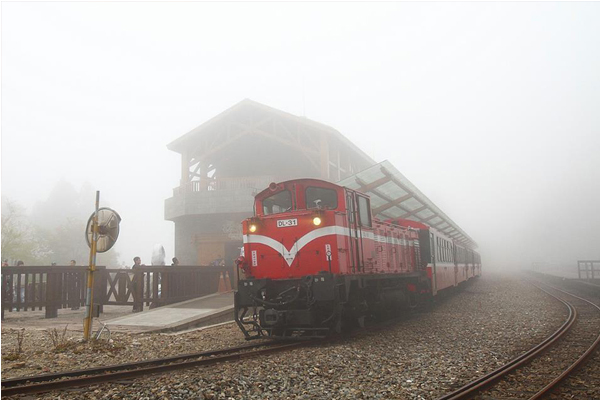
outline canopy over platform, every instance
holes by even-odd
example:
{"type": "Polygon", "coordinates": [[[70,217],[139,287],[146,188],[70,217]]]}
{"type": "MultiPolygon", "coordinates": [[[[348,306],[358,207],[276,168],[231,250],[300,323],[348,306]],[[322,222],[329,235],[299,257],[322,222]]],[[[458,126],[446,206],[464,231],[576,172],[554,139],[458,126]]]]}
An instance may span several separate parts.
{"type": "Polygon", "coordinates": [[[370,167],[352,176],[339,181],[338,184],[370,195],[373,215],[381,219],[390,219],[401,218],[424,223],[442,232],[457,241],[471,248],[476,248],[477,244],[453,221],[443,212],[387,160],[370,167]]]}

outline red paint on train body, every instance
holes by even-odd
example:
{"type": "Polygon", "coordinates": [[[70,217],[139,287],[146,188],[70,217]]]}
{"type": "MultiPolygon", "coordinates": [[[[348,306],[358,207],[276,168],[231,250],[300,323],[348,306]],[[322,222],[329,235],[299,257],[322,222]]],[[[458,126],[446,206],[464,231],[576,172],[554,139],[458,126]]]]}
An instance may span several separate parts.
{"type": "Polygon", "coordinates": [[[340,304],[353,309],[373,308],[375,303],[387,304],[414,303],[417,296],[427,295],[434,296],[440,290],[455,286],[481,273],[480,259],[477,253],[423,223],[402,219],[382,221],[371,216],[370,197],[357,191],[317,179],[299,179],[271,185],[255,196],[255,216],[243,221],[244,255],[237,261],[245,276],[236,297],[236,320],[248,338],[248,333],[242,325],[252,323],[237,317],[238,311],[254,307],[255,318],[253,329],[260,332],[266,328],[270,336],[282,331],[274,328],[296,321],[296,330],[320,324],[315,316],[325,309],[337,310],[340,304]],[[335,291],[333,298],[325,296],[320,301],[313,287],[301,286],[314,278],[314,282],[337,282],[329,290],[335,291]],[[308,306],[299,305],[299,298],[306,296],[306,304],[318,304],[320,308],[316,311],[308,306]],[[258,323],[257,308],[262,312],[258,323]],[[295,297],[289,298],[290,291],[295,297]]]}

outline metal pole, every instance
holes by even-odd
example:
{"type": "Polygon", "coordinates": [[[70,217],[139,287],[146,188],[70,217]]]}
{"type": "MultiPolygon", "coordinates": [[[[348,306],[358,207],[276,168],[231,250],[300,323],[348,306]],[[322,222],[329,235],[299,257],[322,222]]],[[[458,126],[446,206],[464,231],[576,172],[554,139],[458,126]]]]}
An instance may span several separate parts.
{"type": "Polygon", "coordinates": [[[95,270],[96,258],[96,251],[98,236],[98,220],[99,204],[100,192],[97,190],[96,195],[95,211],[92,224],[93,234],[89,260],[89,268],[87,284],[86,301],[86,310],[83,323],[84,333],[84,339],[89,340],[92,328],[93,316],[92,318],[93,295],[93,275],[95,270]]]}

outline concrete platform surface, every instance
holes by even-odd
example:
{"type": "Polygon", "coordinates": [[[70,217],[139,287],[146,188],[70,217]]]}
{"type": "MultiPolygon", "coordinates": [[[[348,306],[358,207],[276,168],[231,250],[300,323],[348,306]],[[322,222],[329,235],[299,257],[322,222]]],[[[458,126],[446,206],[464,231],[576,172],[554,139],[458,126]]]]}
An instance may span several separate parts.
{"type": "Polygon", "coordinates": [[[233,320],[233,292],[214,294],[137,313],[105,321],[104,322],[113,331],[140,332],[165,332],[182,330],[197,327],[233,320]]]}

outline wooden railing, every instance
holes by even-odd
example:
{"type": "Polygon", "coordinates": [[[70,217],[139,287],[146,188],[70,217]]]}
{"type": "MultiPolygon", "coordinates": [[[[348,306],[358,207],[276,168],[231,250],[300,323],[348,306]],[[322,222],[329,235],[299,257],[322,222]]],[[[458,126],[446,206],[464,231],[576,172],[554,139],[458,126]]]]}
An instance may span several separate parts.
{"type": "Polygon", "coordinates": [[[150,308],[178,302],[218,292],[220,275],[229,274],[231,284],[233,284],[233,268],[221,266],[178,266],[176,267],[138,267],[133,269],[137,286],[136,293],[143,293],[141,299],[136,296],[134,307],[135,311],[143,309],[143,305],[150,306],[150,308]],[[138,276],[143,280],[141,284],[138,276]]]}
{"type": "MultiPolygon", "coordinates": [[[[113,305],[132,306],[134,312],[142,311],[145,305],[151,308],[195,298],[214,293],[218,290],[220,277],[228,275],[232,286],[236,285],[232,267],[216,266],[184,266],[168,267],[141,266],[130,269],[108,269],[99,266],[94,276],[94,303],[100,305],[100,313],[104,305],[113,305]]],[[[45,307],[45,318],[55,318],[61,308],[75,308],[84,306],[87,277],[87,266],[26,266],[24,267],[2,267],[2,320],[6,311],[12,312],[40,310],[45,307]]]]}
{"type": "MultiPolygon", "coordinates": [[[[44,307],[46,319],[56,317],[59,309],[68,307],[75,308],[83,306],[85,302],[87,267],[83,266],[22,266],[18,267],[1,267],[2,320],[5,312],[40,310],[44,307]]],[[[101,287],[96,283],[95,290],[101,294],[101,287]]],[[[98,272],[102,273],[105,267],[97,267],[98,272]]]]}
{"type": "Polygon", "coordinates": [[[247,189],[253,189],[261,191],[267,187],[272,182],[276,180],[273,176],[258,176],[256,177],[242,177],[230,178],[208,179],[201,181],[192,181],[173,189],[173,195],[175,196],[187,193],[202,192],[224,190],[247,189]]]}

